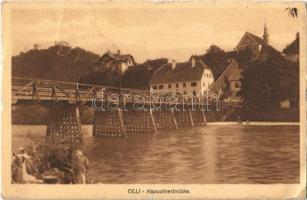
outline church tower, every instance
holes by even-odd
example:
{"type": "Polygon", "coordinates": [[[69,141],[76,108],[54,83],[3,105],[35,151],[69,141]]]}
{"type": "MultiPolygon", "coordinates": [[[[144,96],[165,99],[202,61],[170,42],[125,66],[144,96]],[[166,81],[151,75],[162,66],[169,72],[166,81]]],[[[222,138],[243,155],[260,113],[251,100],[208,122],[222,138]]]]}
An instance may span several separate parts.
{"type": "Polygon", "coordinates": [[[267,45],[269,42],[269,33],[268,35],[266,24],[264,24],[264,28],[263,39],[266,43],[267,45]]]}

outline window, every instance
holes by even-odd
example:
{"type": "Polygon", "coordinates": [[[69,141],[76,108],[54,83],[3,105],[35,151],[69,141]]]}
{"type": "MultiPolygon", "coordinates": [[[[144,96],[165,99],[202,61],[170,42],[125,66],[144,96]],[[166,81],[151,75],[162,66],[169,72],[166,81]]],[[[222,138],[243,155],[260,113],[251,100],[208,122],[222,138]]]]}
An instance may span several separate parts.
{"type": "Polygon", "coordinates": [[[240,83],[238,82],[235,83],[235,88],[239,89],[240,87],[240,83]]]}
{"type": "Polygon", "coordinates": [[[183,85],[184,89],[186,87],[186,83],[184,81],[183,85]]]}
{"type": "Polygon", "coordinates": [[[171,88],[171,84],[168,84],[168,88],[171,88]]]}
{"type": "Polygon", "coordinates": [[[193,91],[193,95],[196,96],[196,91],[193,91]]]}
{"type": "Polygon", "coordinates": [[[197,86],[197,83],[195,82],[191,82],[191,86],[193,87],[197,86]]]}
{"type": "Polygon", "coordinates": [[[179,88],[179,84],[177,82],[176,84],[176,88],[179,88]]]}
{"type": "Polygon", "coordinates": [[[203,85],[205,88],[206,85],[204,81],[203,85]]]}
{"type": "Polygon", "coordinates": [[[152,90],[156,90],[157,88],[157,86],[155,85],[151,87],[154,89],[152,90]]]}
{"type": "Polygon", "coordinates": [[[163,89],[163,85],[159,85],[159,89],[163,89]]]}
{"type": "Polygon", "coordinates": [[[187,94],[186,91],[182,91],[184,92],[182,93],[186,95],[187,94]]]}

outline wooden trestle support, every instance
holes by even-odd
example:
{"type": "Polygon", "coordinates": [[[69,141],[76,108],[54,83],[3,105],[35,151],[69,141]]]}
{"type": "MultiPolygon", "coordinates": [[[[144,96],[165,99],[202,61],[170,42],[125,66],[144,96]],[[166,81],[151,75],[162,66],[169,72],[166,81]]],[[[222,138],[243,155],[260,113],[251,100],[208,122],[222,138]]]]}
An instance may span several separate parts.
{"type": "Polygon", "coordinates": [[[96,136],[115,137],[121,137],[126,135],[125,129],[124,127],[123,116],[122,111],[118,109],[119,110],[109,111],[94,111],[94,116],[93,135],[96,136]]]}
{"type": "Polygon", "coordinates": [[[50,141],[57,141],[63,143],[78,143],[82,142],[83,136],[82,138],[81,124],[80,119],[79,110],[77,105],[56,105],[51,107],[53,108],[50,110],[50,114],[49,121],[47,125],[47,135],[46,139],[50,141]]]}
{"type": "Polygon", "coordinates": [[[119,110],[111,111],[95,111],[94,118],[93,135],[96,136],[115,137],[126,136],[127,133],[154,133],[164,129],[174,129],[191,127],[196,126],[202,126],[206,125],[206,119],[205,114],[202,110],[192,111],[189,108],[185,111],[173,111],[167,110],[153,111],[149,110],[145,111],[128,110],[124,111],[119,110]]]}
{"type": "MultiPolygon", "coordinates": [[[[119,109],[112,111],[94,111],[93,136],[118,137],[122,137],[127,135],[127,133],[155,133],[159,130],[184,128],[196,126],[202,126],[206,125],[206,120],[205,113],[200,110],[193,111],[189,109],[182,111],[173,111],[167,110],[153,111],[149,110],[145,111],[128,110],[124,111],[119,109]]],[[[56,105],[51,109],[50,116],[50,120],[47,126],[47,140],[58,140],[66,142],[78,143],[82,141],[82,135],[79,110],[77,105],[56,105]]]]}

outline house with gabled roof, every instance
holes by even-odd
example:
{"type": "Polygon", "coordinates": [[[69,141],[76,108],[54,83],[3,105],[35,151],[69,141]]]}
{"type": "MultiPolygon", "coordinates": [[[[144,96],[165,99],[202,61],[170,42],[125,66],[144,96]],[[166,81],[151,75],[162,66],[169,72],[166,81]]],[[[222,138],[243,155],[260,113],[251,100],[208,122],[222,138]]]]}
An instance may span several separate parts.
{"type": "Polygon", "coordinates": [[[170,63],[167,63],[161,66],[153,75],[150,82],[150,88],[154,94],[180,94],[197,96],[202,95],[210,88],[214,81],[213,73],[209,67],[200,60],[194,58],[189,61],[178,63],[174,60],[170,63]]]}
{"type": "Polygon", "coordinates": [[[95,71],[100,71],[106,69],[117,70],[126,71],[128,67],[129,67],[136,64],[136,63],[132,55],[130,54],[121,54],[120,50],[118,50],[117,53],[112,53],[109,51],[108,51],[105,53],[94,63],[95,67],[95,71]]]}
{"type": "Polygon", "coordinates": [[[263,38],[258,37],[258,36],[248,32],[245,33],[239,42],[236,47],[236,51],[242,51],[247,49],[251,51],[251,60],[258,60],[263,50],[269,43],[269,36],[266,25],[265,23],[264,28],[263,38]]]}
{"type": "MultiPolygon", "coordinates": [[[[214,83],[211,88],[215,93],[228,93],[228,97],[223,101],[228,101],[232,103],[240,103],[242,99],[238,94],[241,89],[241,82],[242,76],[241,74],[245,68],[248,68],[249,64],[254,61],[266,61],[268,57],[273,55],[279,59],[286,59],[288,58],[269,44],[269,37],[266,25],[264,27],[263,39],[251,33],[247,32],[245,33],[237,45],[235,49],[236,53],[231,60],[230,64],[226,68],[222,74],[218,77],[214,83]]],[[[280,102],[280,106],[283,108],[290,108],[290,99],[285,100],[280,102]]]]}
{"type": "Polygon", "coordinates": [[[269,36],[266,25],[264,25],[264,29],[263,38],[248,32],[246,32],[240,40],[235,49],[235,53],[231,59],[230,64],[226,68],[224,72],[217,78],[211,89],[217,93],[222,92],[225,88],[228,83],[229,87],[229,95],[228,100],[232,102],[240,102],[241,100],[240,96],[237,95],[237,93],[241,88],[241,78],[242,78],[241,74],[245,67],[248,67],[248,63],[251,61],[261,60],[265,60],[270,53],[280,53],[276,49],[269,45],[269,36]]]}

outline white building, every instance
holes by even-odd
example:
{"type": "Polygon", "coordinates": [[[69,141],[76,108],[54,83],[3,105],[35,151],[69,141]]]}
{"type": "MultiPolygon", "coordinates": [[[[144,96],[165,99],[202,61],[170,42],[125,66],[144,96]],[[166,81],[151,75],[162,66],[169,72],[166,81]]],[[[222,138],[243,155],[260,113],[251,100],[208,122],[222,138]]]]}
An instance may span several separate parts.
{"type": "Polygon", "coordinates": [[[182,94],[198,96],[205,93],[210,87],[214,81],[213,73],[209,67],[200,60],[196,60],[192,57],[191,61],[179,63],[176,63],[173,59],[172,63],[168,63],[161,66],[153,75],[150,82],[150,88],[154,94],[182,94]]]}

